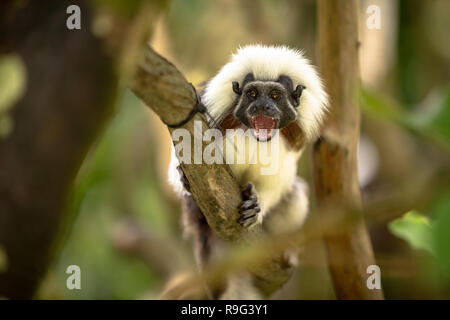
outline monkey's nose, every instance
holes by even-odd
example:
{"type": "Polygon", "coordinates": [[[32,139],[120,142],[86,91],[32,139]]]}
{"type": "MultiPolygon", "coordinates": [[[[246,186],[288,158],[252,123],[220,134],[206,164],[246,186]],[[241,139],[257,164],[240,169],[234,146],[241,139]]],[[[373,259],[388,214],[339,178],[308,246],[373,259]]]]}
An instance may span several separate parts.
{"type": "Polygon", "coordinates": [[[275,115],[276,111],[275,107],[270,105],[261,105],[257,107],[257,111],[264,114],[271,116],[275,115]]]}

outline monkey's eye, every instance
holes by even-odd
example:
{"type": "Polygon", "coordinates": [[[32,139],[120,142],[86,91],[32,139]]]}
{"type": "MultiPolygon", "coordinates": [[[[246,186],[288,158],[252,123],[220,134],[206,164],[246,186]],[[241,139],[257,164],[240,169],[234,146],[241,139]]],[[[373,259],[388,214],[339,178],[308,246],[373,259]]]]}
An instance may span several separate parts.
{"type": "Polygon", "coordinates": [[[257,91],[254,89],[249,89],[251,90],[247,91],[247,96],[252,99],[255,99],[257,95],[257,91]]]}
{"type": "Polygon", "coordinates": [[[270,97],[274,100],[278,100],[280,96],[280,93],[277,91],[275,90],[270,93],[270,97]]]}

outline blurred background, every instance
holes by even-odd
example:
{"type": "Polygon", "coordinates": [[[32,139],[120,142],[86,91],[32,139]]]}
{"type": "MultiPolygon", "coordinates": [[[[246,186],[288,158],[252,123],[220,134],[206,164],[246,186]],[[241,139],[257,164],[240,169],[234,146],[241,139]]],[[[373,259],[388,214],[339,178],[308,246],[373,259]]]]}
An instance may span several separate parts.
{"type": "MultiPolygon", "coordinates": [[[[361,100],[362,124],[358,167],[364,202],[370,204],[418,187],[424,198],[409,212],[398,211],[395,206],[380,207],[380,216],[388,218],[366,217],[378,265],[381,269],[383,289],[386,299],[450,299],[450,70],[450,43],[448,39],[450,2],[446,0],[362,0],[360,4],[361,74],[362,81],[361,100]],[[380,7],[381,29],[369,29],[366,23],[371,14],[365,11],[371,4],[380,7]]],[[[91,147],[77,175],[67,210],[70,218],[53,262],[40,286],[36,297],[43,299],[156,299],[171,273],[170,261],[155,253],[155,246],[171,246],[162,255],[179,254],[183,265],[191,266],[193,262],[189,241],[184,239],[179,222],[179,202],[166,181],[171,142],[168,132],[157,117],[129,89],[122,89],[116,101],[113,115],[91,147]],[[81,290],[66,290],[66,267],[75,264],[81,267],[81,290]]],[[[212,77],[239,46],[254,43],[286,45],[303,50],[316,66],[318,62],[316,1],[268,0],[251,1],[217,0],[172,0],[154,28],[151,44],[156,51],[174,63],[192,83],[197,84],[212,77]]],[[[318,241],[307,245],[302,252],[300,266],[291,280],[274,298],[295,299],[327,299],[335,297],[324,259],[323,245],[318,241]]],[[[20,64],[11,57],[0,56],[0,88],[14,85],[3,76],[8,72],[8,79],[16,79],[19,87],[21,82],[20,64]]],[[[299,164],[299,174],[310,180],[310,158],[307,152],[299,164]]],[[[10,124],[5,110],[0,109],[0,132],[8,132],[10,124]]],[[[105,23],[99,14],[89,18],[89,25],[98,27],[105,23]]]]}

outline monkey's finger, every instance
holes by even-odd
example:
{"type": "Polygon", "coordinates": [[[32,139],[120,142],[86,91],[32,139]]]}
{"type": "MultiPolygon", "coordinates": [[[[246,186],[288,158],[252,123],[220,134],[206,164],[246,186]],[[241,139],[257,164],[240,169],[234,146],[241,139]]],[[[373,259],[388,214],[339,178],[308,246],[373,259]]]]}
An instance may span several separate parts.
{"type": "Polygon", "coordinates": [[[248,199],[253,193],[254,195],[254,187],[252,183],[249,183],[242,186],[241,187],[241,193],[244,199],[248,199]]]}
{"type": "Polygon", "coordinates": [[[257,220],[256,219],[251,221],[249,220],[242,224],[243,227],[248,229],[254,226],[257,222],[257,220]]]}
{"type": "Polygon", "coordinates": [[[238,212],[242,215],[246,215],[248,211],[249,212],[258,213],[260,212],[260,209],[259,204],[256,203],[255,205],[252,205],[246,208],[242,207],[243,208],[238,208],[238,212]]]}
{"type": "Polygon", "coordinates": [[[256,214],[251,215],[246,217],[240,217],[238,220],[238,224],[239,222],[242,226],[247,228],[248,227],[255,224],[257,220],[257,218],[256,214]]]}
{"type": "Polygon", "coordinates": [[[245,210],[242,210],[242,212],[240,212],[241,216],[240,219],[242,218],[246,218],[250,216],[258,214],[260,212],[260,208],[261,207],[257,206],[256,207],[245,210]]]}
{"type": "Polygon", "coordinates": [[[258,205],[258,201],[257,203],[256,199],[250,199],[252,200],[248,200],[242,201],[238,207],[239,209],[239,211],[243,211],[249,209],[258,205]]]}
{"type": "Polygon", "coordinates": [[[256,213],[250,213],[248,214],[244,216],[244,215],[237,219],[239,220],[236,221],[240,222],[243,222],[250,219],[256,219],[256,213]]]}
{"type": "Polygon", "coordinates": [[[257,216],[255,215],[253,216],[252,216],[247,219],[238,222],[245,228],[249,228],[253,226],[257,223],[257,216]]]}

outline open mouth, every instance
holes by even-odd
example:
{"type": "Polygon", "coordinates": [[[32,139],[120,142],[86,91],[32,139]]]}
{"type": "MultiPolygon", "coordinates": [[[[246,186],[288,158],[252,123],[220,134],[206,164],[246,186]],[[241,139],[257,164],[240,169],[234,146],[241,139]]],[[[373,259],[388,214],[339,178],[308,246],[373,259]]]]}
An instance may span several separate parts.
{"type": "Polygon", "coordinates": [[[251,128],[253,129],[252,133],[258,141],[269,141],[276,132],[275,129],[278,129],[279,119],[273,117],[267,116],[261,114],[261,115],[252,116],[250,119],[251,128]]]}

